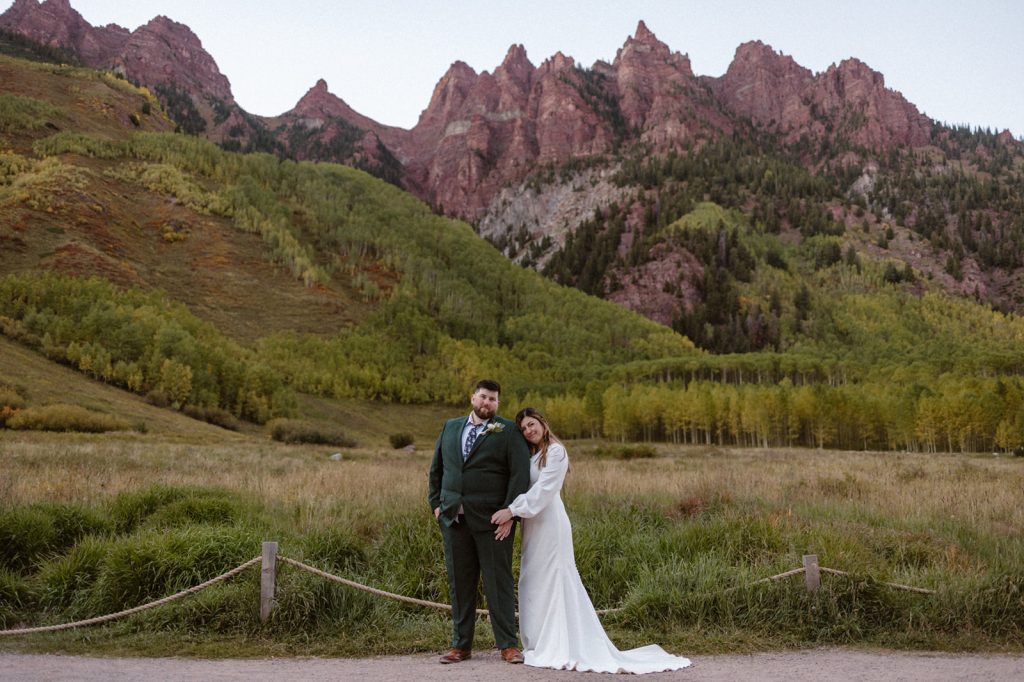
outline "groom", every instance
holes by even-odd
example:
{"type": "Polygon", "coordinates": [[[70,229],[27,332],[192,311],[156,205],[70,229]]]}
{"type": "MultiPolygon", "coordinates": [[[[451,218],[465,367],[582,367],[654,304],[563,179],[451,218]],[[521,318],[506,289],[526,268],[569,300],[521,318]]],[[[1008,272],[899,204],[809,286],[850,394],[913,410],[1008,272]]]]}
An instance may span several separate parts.
{"type": "Polygon", "coordinates": [[[472,411],[469,416],[447,420],[439,436],[429,474],[428,500],[441,529],[452,606],[453,626],[452,648],[440,658],[440,663],[458,663],[471,657],[475,624],[477,591],[481,573],[496,644],[504,660],[510,663],[523,663],[515,620],[515,594],[512,567],[514,529],[502,540],[497,540],[490,518],[495,511],[506,507],[529,487],[530,454],[526,442],[515,424],[496,416],[500,397],[500,385],[493,380],[480,380],[471,397],[472,411]]]}

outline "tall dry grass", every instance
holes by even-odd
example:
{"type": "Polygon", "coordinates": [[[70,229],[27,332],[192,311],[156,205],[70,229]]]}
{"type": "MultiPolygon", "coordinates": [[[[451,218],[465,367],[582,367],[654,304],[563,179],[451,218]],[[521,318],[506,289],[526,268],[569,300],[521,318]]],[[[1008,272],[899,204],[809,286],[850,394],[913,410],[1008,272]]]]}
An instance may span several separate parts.
{"type": "MultiPolygon", "coordinates": [[[[597,607],[625,607],[604,622],[622,646],[657,639],[687,652],[852,642],[936,648],[1024,648],[1024,519],[1018,493],[1024,486],[1024,460],[943,455],[658,447],[657,457],[624,461],[605,458],[600,442],[569,443],[573,466],[563,493],[573,522],[577,565],[597,607]],[[817,553],[822,565],[852,572],[853,578],[824,577],[821,592],[809,596],[798,579],[748,588],[753,580],[798,566],[805,553],[817,553]],[[886,579],[936,590],[932,596],[903,594],[879,583],[886,579]]],[[[0,433],[0,536],[11,536],[0,565],[12,602],[0,604],[0,619],[61,620],[104,613],[115,593],[154,597],[236,565],[262,538],[280,540],[282,552],[376,587],[435,601],[448,600],[440,540],[425,499],[429,452],[357,449],[332,462],[330,446],[290,446],[263,440],[206,445],[123,433],[109,436],[0,433]]],[[[279,585],[279,613],[267,626],[259,623],[253,607],[255,587],[244,581],[105,631],[112,640],[129,632],[174,651],[184,637],[197,642],[226,637],[228,651],[244,651],[256,638],[295,653],[390,652],[442,648],[446,640],[446,615],[385,602],[290,572],[279,585]]],[[[75,649],[88,635],[54,637],[54,648],[75,649]]],[[[487,628],[481,625],[481,644],[488,642],[487,628]]]]}

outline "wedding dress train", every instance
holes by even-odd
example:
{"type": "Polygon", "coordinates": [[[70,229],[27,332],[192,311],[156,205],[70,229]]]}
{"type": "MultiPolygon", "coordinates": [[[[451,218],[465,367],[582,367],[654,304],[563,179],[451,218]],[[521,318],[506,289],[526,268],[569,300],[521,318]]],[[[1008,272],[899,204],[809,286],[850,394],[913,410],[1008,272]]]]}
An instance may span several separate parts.
{"type": "Polygon", "coordinates": [[[525,493],[517,497],[509,507],[513,514],[525,519],[522,525],[522,549],[519,586],[520,630],[524,648],[525,663],[530,666],[583,671],[621,673],[645,673],[680,669],[690,665],[689,659],[669,654],[656,644],[620,652],[607,636],[579,576],[574,557],[571,525],[559,494],[568,468],[568,457],[565,449],[559,442],[549,445],[545,469],[538,469],[538,454],[531,457],[531,488],[525,493]]]}

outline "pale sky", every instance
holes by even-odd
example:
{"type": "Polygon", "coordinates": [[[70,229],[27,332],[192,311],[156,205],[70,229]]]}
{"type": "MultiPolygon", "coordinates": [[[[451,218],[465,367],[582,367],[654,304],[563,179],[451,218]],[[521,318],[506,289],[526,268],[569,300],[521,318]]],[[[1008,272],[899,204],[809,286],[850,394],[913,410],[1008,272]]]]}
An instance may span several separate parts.
{"type": "Polygon", "coordinates": [[[759,0],[572,0],[418,0],[276,0],[71,0],[72,6],[94,25],[116,23],[133,30],[160,13],[192,28],[229,80],[238,103],[250,113],[271,116],[288,111],[320,77],[327,81],[329,89],[357,111],[384,124],[411,128],[428,103],[435,85],[454,60],[464,61],[478,72],[495,70],[511,44],[523,43],[534,66],[560,51],[587,68],[600,58],[610,62],[641,19],[672,50],[688,54],[696,75],[721,76],[741,43],[759,39],[817,74],[848,57],[856,57],[884,75],[886,86],[899,91],[928,116],[942,122],[1009,130],[1018,138],[1024,138],[1024,3],[1017,0],[864,0],[853,2],[759,0]]]}

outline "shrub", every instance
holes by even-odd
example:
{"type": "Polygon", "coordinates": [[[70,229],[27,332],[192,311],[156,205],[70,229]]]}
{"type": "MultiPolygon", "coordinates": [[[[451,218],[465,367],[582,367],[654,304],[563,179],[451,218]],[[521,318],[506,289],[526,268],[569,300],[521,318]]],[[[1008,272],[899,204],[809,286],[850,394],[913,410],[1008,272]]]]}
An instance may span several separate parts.
{"type": "Polygon", "coordinates": [[[653,458],[657,456],[656,450],[652,445],[642,444],[636,445],[614,444],[607,444],[594,449],[594,454],[600,457],[602,457],[626,460],[645,458],[653,458]]]}
{"type": "Polygon", "coordinates": [[[0,406],[0,427],[4,427],[9,418],[16,414],[17,410],[11,407],[7,406],[0,406]]]}
{"type": "Polygon", "coordinates": [[[121,493],[108,507],[109,523],[118,533],[130,533],[141,527],[152,528],[182,527],[194,524],[234,524],[244,516],[244,507],[230,493],[221,490],[184,487],[174,487],[158,484],[142,490],[121,493]]]}
{"type": "Polygon", "coordinates": [[[92,411],[80,406],[63,404],[54,404],[45,406],[25,408],[12,415],[7,421],[7,427],[17,430],[28,430],[101,433],[109,431],[128,430],[132,428],[130,423],[117,417],[92,411]]]}
{"type": "Polygon", "coordinates": [[[146,402],[154,406],[162,408],[166,408],[170,406],[171,402],[169,398],[165,392],[159,389],[152,389],[145,396],[146,402]]]}
{"type": "Polygon", "coordinates": [[[390,434],[389,439],[391,446],[395,449],[399,449],[413,444],[414,440],[411,434],[405,433],[390,434]]]}
{"type": "Polygon", "coordinates": [[[0,386],[0,407],[10,407],[14,409],[19,409],[25,406],[24,398],[17,392],[11,388],[0,386]]]}
{"type": "Polygon", "coordinates": [[[73,505],[37,504],[31,506],[15,508],[0,515],[0,566],[6,566],[15,570],[22,570],[29,567],[48,554],[59,553],[72,546],[83,536],[107,532],[111,528],[100,515],[89,509],[73,505]]]}
{"type": "Polygon", "coordinates": [[[285,443],[302,443],[335,445],[345,447],[354,447],[356,442],[341,430],[333,426],[300,420],[292,419],[275,419],[268,424],[273,439],[285,443]]]}
{"type": "Polygon", "coordinates": [[[36,577],[39,603],[46,608],[62,608],[72,606],[95,581],[100,573],[103,562],[110,549],[110,540],[90,536],[85,538],[73,547],[67,554],[53,559],[42,565],[36,577]]]}
{"type": "Polygon", "coordinates": [[[418,598],[444,602],[448,597],[448,586],[444,564],[439,558],[440,551],[436,534],[436,522],[431,514],[395,513],[384,519],[382,527],[373,542],[368,559],[368,566],[373,570],[367,577],[376,585],[393,592],[418,598]]]}
{"type": "Polygon", "coordinates": [[[0,427],[4,426],[9,418],[11,418],[19,410],[25,406],[24,398],[17,392],[13,389],[4,386],[0,386],[0,427]]]}
{"type": "Polygon", "coordinates": [[[259,554],[260,540],[250,529],[237,529],[220,526],[190,526],[171,530],[155,529],[130,536],[112,545],[89,595],[89,610],[93,613],[105,613],[118,610],[171,594],[209,579],[235,567],[259,554]]]}
{"type": "MultiPolygon", "coordinates": [[[[245,579],[244,573],[240,578],[216,584],[188,597],[139,614],[133,618],[133,625],[146,632],[161,631],[179,631],[191,635],[196,633],[245,634],[265,634],[266,630],[254,605],[259,603],[260,595],[259,580],[245,579]]],[[[279,586],[275,592],[275,602],[279,601],[281,590],[279,586]]]]}
{"type": "Polygon", "coordinates": [[[329,528],[313,531],[304,538],[304,545],[306,560],[313,565],[327,571],[340,571],[342,575],[364,569],[366,565],[366,555],[356,536],[346,529],[329,528]]]}
{"type": "Polygon", "coordinates": [[[21,130],[32,130],[44,128],[49,121],[60,116],[60,112],[49,103],[29,97],[7,94],[0,94],[0,132],[11,132],[21,130]]]}
{"type": "Polygon", "coordinates": [[[33,507],[21,507],[0,515],[0,565],[19,572],[29,567],[54,544],[56,533],[49,516],[43,510],[33,507]]]}
{"type": "Polygon", "coordinates": [[[187,405],[181,410],[189,417],[215,425],[228,430],[239,431],[241,427],[241,422],[228,411],[215,406],[207,407],[192,405],[187,405]]]}
{"type": "Polygon", "coordinates": [[[231,524],[237,521],[241,514],[239,505],[223,495],[215,493],[200,493],[171,502],[161,507],[147,518],[144,525],[148,527],[183,527],[193,524],[231,524]]]}
{"type": "Polygon", "coordinates": [[[12,622],[18,609],[28,604],[32,596],[29,585],[25,578],[15,573],[0,568],[0,627],[8,627],[12,622]]]}

